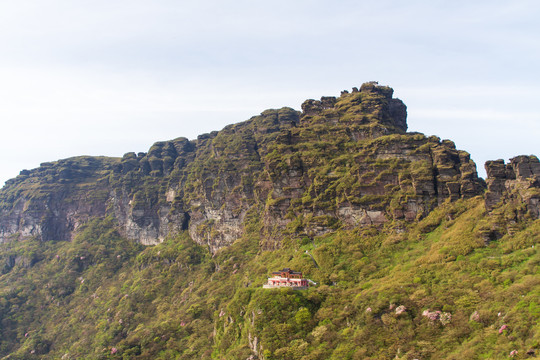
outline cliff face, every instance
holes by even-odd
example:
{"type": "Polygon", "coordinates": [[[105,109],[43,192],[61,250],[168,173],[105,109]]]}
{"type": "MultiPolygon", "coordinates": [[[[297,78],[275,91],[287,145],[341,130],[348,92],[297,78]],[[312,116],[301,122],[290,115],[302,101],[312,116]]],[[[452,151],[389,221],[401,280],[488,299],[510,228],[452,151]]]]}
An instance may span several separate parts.
{"type": "MultiPolygon", "coordinates": [[[[440,203],[483,194],[485,184],[477,177],[476,166],[467,153],[456,149],[453,142],[416,133],[406,133],[406,107],[401,100],[392,98],[393,89],[367,82],[359,89],[342,93],[340,97],[323,97],[320,101],[308,100],[302,104],[302,113],[289,108],[265,111],[245,122],[227,126],[221,131],[203,135],[192,141],[182,138],[154,144],[147,153],[129,153],[120,158],[80,157],[44,164],[40,168],[23,172],[0,191],[0,242],[15,237],[37,236],[42,240],[70,240],[80,226],[92,218],[111,214],[117,219],[123,235],[144,244],[160,243],[168,234],[187,229],[194,240],[209,247],[213,252],[234,242],[252,221],[250,214],[260,214],[261,246],[267,249],[279,247],[280,233],[295,236],[316,236],[341,228],[381,224],[393,220],[409,222],[421,219],[440,203]]],[[[488,208],[502,196],[502,183],[509,179],[506,171],[488,170],[489,178],[488,208]]],[[[515,165],[515,181],[527,181],[523,165],[515,165]]],[[[538,196],[527,197],[531,212],[538,214],[538,196]]],[[[529,158],[532,173],[537,174],[536,162],[529,158]]]]}
{"type": "Polygon", "coordinates": [[[106,212],[109,195],[107,176],[111,171],[116,159],[90,157],[79,157],[51,163],[43,163],[39,168],[29,171],[24,169],[17,178],[9,180],[0,192],[0,243],[14,237],[27,237],[36,236],[44,240],[70,240],[73,232],[82,224],[94,217],[103,216],[106,212]]]}
{"type": "Polygon", "coordinates": [[[191,140],[180,138],[154,144],[147,153],[126,153],[122,158],[78,157],[46,163],[9,181],[0,193],[0,358],[42,359],[117,358],[233,359],[450,358],[458,353],[470,358],[505,358],[513,348],[522,356],[538,354],[540,313],[538,307],[540,254],[535,246],[540,235],[540,161],[534,156],[518,156],[506,164],[501,160],[486,163],[488,180],[479,179],[468,153],[456,149],[452,141],[406,132],[406,106],[392,95],[392,89],[369,82],[339,96],[304,101],[301,112],[291,109],[267,110],[249,120],[191,140]],[[269,272],[284,267],[298,270],[317,284],[307,291],[263,290],[269,272]]]}
{"type": "Polygon", "coordinates": [[[487,184],[487,191],[485,197],[485,203],[487,211],[492,211],[506,203],[513,203],[516,208],[516,216],[521,217],[528,215],[535,219],[540,218],[540,162],[537,156],[520,156],[510,159],[509,163],[505,164],[503,160],[488,161],[485,166],[488,175],[487,184]]]}

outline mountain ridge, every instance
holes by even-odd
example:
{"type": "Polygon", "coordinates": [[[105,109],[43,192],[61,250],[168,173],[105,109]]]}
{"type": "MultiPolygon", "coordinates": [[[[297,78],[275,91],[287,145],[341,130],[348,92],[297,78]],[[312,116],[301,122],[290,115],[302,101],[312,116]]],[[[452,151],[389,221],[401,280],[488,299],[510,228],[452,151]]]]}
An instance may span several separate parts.
{"type": "MultiPolygon", "coordinates": [[[[145,244],[157,244],[169,233],[188,228],[192,237],[202,244],[209,231],[217,231],[220,240],[205,241],[214,251],[231,243],[241,235],[244,211],[255,203],[265,211],[268,219],[266,229],[269,234],[275,226],[282,230],[289,223],[285,218],[287,211],[309,211],[293,203],[300,201],[312,206],[311,217],[326,216],[346,224],[382,222],[394,218],[404,217],[410,220],[430,210],[429,197],[436,197],[439,204],[447,197],[456,198],[480,194],[483,184],[477,175],[475,165],[466,152],[456,150],[453,142],[406,132],[406,107],[401,100],[392,98],[393,89],[370,82],[336,97],[324,97],[319,100],[306,100],[302,105],[302,113],[289,108],[265,111],[247,121],[227,126],[220,131],[201,135],[195,140],[181,138],[155,143],[147,153],[127,153],[121,159],[93,157],[72,158],[44,164],[38,169],[22,171],[18,177],[8,181],[0,194],[3,214],[0,223],[0,238],[4,241],[15,233],[24,236],[38,235],[43,239],[71,239],[76,229],[94,215],[102,216],[112,211],[121,224],[123,235],[145,244]],[[348,165],[358,162],[356,179],[349,173],[347,181],[360,183],[354,193],[341,193],[342,203],[330,205],[331,211],[317,208],[307,199],[316,195],[315,202],[323,199],[314,182],[326,174],[305,174],[311,166],[319,166],[316,156],[331,161],[335,156],[332,152],[341,153],[348,165]],[[417,198],[389,214],[381,211],[383,204],[375,204],[386,195],[385,186],[402,186],[401,193],[414,192],[417,198]],[[399,157],[419,168],[402,175],[408,179],[389,178],[392,166],[398,167],[399,157]],[[60,193],[47,199],[45,204],[33,200],[41,194],[51,194],[62,185],[60,193]],[[61,201],[67,197],[76,207],[65,206],[61,201]],[[90,193],[100,194],[94,199],[83,198],[90,193]],[[220,209],[222,204],[237,203],[225,209],[220,209]],[[317,141],[327,143],[321,148],[316,147],[317,141]],[[217,180],[216,170],[226,177],[217,180]],[[280,224],[271,222],[279,214],[280,224]],[[18,204],[9,204],[14,198],[18,198],[18,204]],[[215,172],[206,174],[205,167],[215,172]],[[230,169],[241,174],[231,175],[230,169]],[[225,193],[233,190],[237,196],[225,193]],[[209,184],[212,178],[218,183],[209,184]],[[72,187],[73,193],[64,190],[72,187]],[[33,187],[43,187],[34,192],[33,187]]],[[[314,232],[330,231],[325,224],[305,225],[309,228],[322,228],[314,232]]],[[[339,186],[336,181],[326,178],[324,186],[339,186]]]]}
{"type": "Polygon", "coordinates": [[[267,110],[248,120],[191,140],[180,138],[155,143],[147,153],[127,153],[121,158],[81,156],[42,164],[38,169],[26,170],[0,190],[0,358],[5,359],[240,359],[253,360],[400,359],[466,359],[533,358],[540,352],[540,293],[538,241],[540,237],[540,161],[533,155],[486,162],[487,180],[480,179],[468,153],[457,149],[452,141],[407,131],[405,104],[392,97],[393,89],[371,82],[338,96],[304,101],[301,112],[290,108],[267,110]],[[270,273],[285,267],[298,270],[318,284],[304,291],[262,289],[270,273]]]}

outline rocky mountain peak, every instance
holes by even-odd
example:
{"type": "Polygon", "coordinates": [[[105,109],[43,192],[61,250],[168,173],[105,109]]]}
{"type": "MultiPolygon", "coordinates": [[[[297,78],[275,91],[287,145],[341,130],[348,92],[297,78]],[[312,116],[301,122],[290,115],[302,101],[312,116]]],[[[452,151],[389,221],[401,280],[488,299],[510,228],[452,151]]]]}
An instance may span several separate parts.
{"type": "MultiPolygon", "coordinates": [[[[476,166],[467,152],[458,150],[452,141],[416,133],[407,133],[406,107],[401,100],[393,98],[393,88],[370,82],[334,97],[326,96],[318,100],[305,100],[301,112],[287,107],[267,110],[250,119],[198,137],[194,141],[183,138],[157,142],[145,153],[128,153],[121,158],[78,157],[44,164],[38,169],[23,172],[0,190],[0,242],[19,237],[36,237],[42,240],[71,240],[83,224],[96,217],[113,216],[123,236],[147,245],[159,243],[169,235],[186,230],[197,243],[207,246],[214,253],[241,238],[247,227],[257,226],[260,230],[262,250],[280,247],[282,236],[317,236],[341,229],[382,225],[396,221],[414,222],[421,220],[441,203],[483,195],[486,184],[477,175],[476,166]]],[[[485,166],[488,172],[486,206],[490,212],[502,201],[525,201],[531,214],[538,217],[540,196],[538,192],[539,160],[533,156],[519,156],[506,164],[501,160],[490,162],[485,166]]]]}
{"type": "Polygon", "coordinates": [[[378,125],[383,127],[388,132],[404,133],[407,129],[407,125],[406,121],[407,115],[406,106],[401,100],[392,98],[393,94],[393,89],[387,86],[382,86],[375,82],[369,82],[364,84],[359,88],[353,88],[352,92],[343,91],[339,98],[326,96],[318,100],[306,100],[302,105],[302,122],[307,123],[322,122],[339,123],[369,126],[378,125]]]}
{"type": "Polygon", "coordinates": [[[266,110],[250,119],[189,140],[184,138],[156,142],[147,152],[129,152],[120,158],[81,156],[42,164],[38,169],[24,170],[0,190],[0,359],[141,359],[164,358],[187,359],[445,359],[464,353],[466,358],[526,358],[538,354],[539,288],[540,184],[540,161],[533,155],[487,162],[488,180],[480,179],[470,155],[448,140],[406,131],[406,108],[389,87],[370,82],[334,97],[305,101],[300,112],[287,107],[266,110]],[[300,270],[311,282],[309,291],[263,289],[268,274],[282,267],[300,270]]]}

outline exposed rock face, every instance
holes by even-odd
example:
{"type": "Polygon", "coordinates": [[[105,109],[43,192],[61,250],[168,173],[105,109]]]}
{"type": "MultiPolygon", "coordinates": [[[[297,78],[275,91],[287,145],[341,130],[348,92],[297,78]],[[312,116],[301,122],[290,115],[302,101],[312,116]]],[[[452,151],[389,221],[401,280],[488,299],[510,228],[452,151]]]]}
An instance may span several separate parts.
{"type": "Polygon", "coordinates": [[[73,231],[93,217],[106,215],[108,194],[106,187],[107,180],[99,176],[110,171],[113,161],[107,158],[87,157],[62,160],[55,163],[43,163],[39,168],[29,171],[25,170],[16,178],[8,181],[0,193],[0,243],[13,236],[36,236],[44,240],[56,239],[61,240],[70,240],[73,231]]]}
{"type": "Polygon", "coordinates": [[[315,120],[323,119],[323,122],[364,124],[376,122],[391,128],[392,132],[396,130],[405,132],[407,129],[406,116],[407,118],[406,106],[401,100],[392,98],[393,92],[392,88],[384,86],[380,86],[375,82],[370,82],[362,85],[360,92],[356,88],[351,95],[347,92],[343,93],[339,100],[334,97],[322,97],[320,101],[314,100],[307,100],[302,104],[303,118],[312,122],[314,117],[319,117],[315,120]]]}
{"type": "Polygon", "coordinates": [[[488,177],[486,181],[488,190],[485,196],[485,203],[488,211],[492,211],[500,204],[508,202],[517,202],[526,206],[525,212],[529,214],[536,219],[540,218],[540,160],[535,156],[520,156],[510,159],[510,163],[505,164],[503,160],[488,161],[485,165],[488,177]]]}
{"type": "MultiPolygon", "coordinates": [[[[289,108],[265,111],[245,122],[227,126],[221,131],[202,135],[192,141],[182,138],[154,144],[147,153],[127,153],[122,159],[82,157],[44,164],[40,168],[23,172],[0,191],[0,242],[15,236],[36,236],[44,240],[70,240],[78,228],[92,217],[111,216],[116,217],[123,235],[145,244],[158,244],[170,233],[187,230],[197,243],[206,244],[213,253],[240,238],[247,226],[259,226],[262,248],[269,249],[279,246],[282,234],[317,236],[341,227],[380,225],[390,220],[414,221],[426,215],[436,206],[444,201],[479,195],[483,192],[483,185],[476,172],[476,167],[466,152],[457,150],[452,142],[416,133],[406,133],[406,107],[401,100],[392,98],[393,89],[372,82],[337,97],[324,97],[319,100],[308,100],[302,104],[302,113],[289,108]]],[[[513,167],[514,178],[524,179],[538,170],[532,158],[526,167],[524,159],[513,167]]],[[[509,180],[504,163],[501,170],[495,164],[489,172],[509,180]]],[[[501,184],[491,184],[492,200],[498,202],[501,184]]],[[[528,197],[532,209],[537,198],[528,197]]]]}

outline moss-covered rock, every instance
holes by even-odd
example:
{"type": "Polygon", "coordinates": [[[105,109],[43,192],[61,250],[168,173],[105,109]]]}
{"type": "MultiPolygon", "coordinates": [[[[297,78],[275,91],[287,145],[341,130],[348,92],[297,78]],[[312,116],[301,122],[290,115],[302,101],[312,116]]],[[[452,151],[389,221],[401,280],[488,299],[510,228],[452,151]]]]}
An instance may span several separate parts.
{"type": "Polygon", "coordinates": [[[25,172],[7,184],[0,194],[3,215],[0,221],[0,238],[5,241],[10,235],[39,236],[42,240],[71,239],[80,226],[95,216],[112,215],[118,220],[122,235],[145,244],[157,244],[169,235],[186,228],[197,242],[206,245],[214,252],[235,242],[245,231],[245,216],[252,209],[258,209],[263,220],[261,247],[279,247],[283,232],[319,235],[343,228],[376,225],[395,220],[416,221],[447,200],[478,195],[483,191],[475,166],[466,152],[456,150],[453,142],[406,132],[406,106],[398,99],[392,98],[393,89],[371,82],[338,96],[305,101],[300,112],[287,108],[267,110],[244,122],[227,126],[221,131],[201,135],[193,141],[183,138],[157,142],[145,153],[127,153],[120,159],[83,157],[42,164],[40,168],[25,172]],[[199,231],[203,227],[209,231],[199,231]]]}

